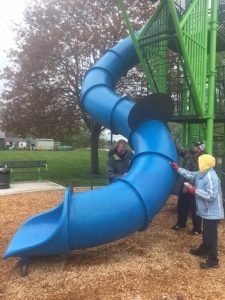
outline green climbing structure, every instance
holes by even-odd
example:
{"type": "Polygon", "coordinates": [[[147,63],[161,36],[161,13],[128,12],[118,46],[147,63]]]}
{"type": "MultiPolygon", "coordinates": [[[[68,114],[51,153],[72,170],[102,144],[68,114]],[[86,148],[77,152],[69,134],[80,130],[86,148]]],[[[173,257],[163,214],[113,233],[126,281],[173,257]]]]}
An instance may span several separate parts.
{"type": "Polygon", "coordinates": [[[182,124],[182,136],[184,145],[188,147],[193,139],[203,139],[206,141],[207,153],[213,153],[220,158],[225,149],[224,131],[225,129],[225,92],[225,0],[160,0],[154,13],[149,19],[142,29],[135,35],[130,21],[127,14],[125,5],[123,0],[118,0],[120,7],[130,35],[132,39],[147,80],[148,89],[150,93],[161,92],[170,94],[173,99],[175,107],[174,115],[170,121],[182,124]]]}

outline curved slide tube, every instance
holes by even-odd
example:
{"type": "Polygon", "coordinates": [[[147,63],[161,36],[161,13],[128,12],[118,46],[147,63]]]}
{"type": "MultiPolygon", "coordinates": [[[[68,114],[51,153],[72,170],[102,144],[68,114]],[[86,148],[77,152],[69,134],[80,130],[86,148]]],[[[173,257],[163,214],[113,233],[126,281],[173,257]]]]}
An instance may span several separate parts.
{"type": "Polygon", "coordinates": [[[133,232],[145,229],[151,220],[159,211],[166,201],[174,184],[176,175],[168,163],[169,159],[176,161],[176,149],[170,134],[164,123],[158,120],[142,120],[135,129],[129,125],[129,117],[136,104],[128,98],[117,95],[114,91],[115,85],[119,78],[127,73],[138,61],[131,39],[127,38],[108,51],[86,74],[82,90],[82,104],[85,111],[106,127],[111,129],[115,133],[119,133],[128,138],[135,154],[129,173],[125,176],[118,178],[108,186],[87,192],[73,193],[70,189],[66,189],[64,199],[60,205],[53,209],[33,217],[25,222],[19,229],[13,238],[3,258],[14,256],[19,256],[25,259],[34,256],[61,254],[67,254],[70,250],[87,248],[110,242],[123,237],[133,232]]]}

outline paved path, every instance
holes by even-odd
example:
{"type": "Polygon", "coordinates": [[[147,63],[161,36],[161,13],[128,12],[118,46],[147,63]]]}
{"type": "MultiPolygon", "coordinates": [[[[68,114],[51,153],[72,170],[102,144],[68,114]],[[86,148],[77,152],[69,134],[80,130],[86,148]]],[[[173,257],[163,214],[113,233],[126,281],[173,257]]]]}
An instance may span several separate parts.
{"type": "Polygon", "coordinates": [[[0,189],[0,196],[3,195],[19,193],[30,192],[39,191],[56,190],[65,189],[65,187],[53,182],[49,181],[39,181],[35,182],[18,182],[10,184],[10,188],[4,189],[0,189]]]}

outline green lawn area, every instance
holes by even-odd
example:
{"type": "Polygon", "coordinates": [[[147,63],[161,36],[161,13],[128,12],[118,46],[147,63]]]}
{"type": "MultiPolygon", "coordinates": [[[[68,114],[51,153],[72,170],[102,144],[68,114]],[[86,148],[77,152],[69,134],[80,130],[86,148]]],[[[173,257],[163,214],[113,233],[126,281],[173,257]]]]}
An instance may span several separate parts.
{"type": "MultiPolygon", "coordinates": [[[[61,184],[65,186],[91,186],[90,157],[90,150],[86,149],[77,149],[79,150],[67,151],[36,151],[16,150],[0,151],[0,162],[10,160],[46,160],[48,163],[48,173],[42,178],[61,184]]],[[[100,175],[94,175],[93,180],[93,185],[106,185],[105,166],[107,158],[107,151],[99,150],[100,175]]],[[[15,176],[14,181],[34,180],[38,180],[38,174],[25,174],[21,175],[19,174],[15,176]]]]}

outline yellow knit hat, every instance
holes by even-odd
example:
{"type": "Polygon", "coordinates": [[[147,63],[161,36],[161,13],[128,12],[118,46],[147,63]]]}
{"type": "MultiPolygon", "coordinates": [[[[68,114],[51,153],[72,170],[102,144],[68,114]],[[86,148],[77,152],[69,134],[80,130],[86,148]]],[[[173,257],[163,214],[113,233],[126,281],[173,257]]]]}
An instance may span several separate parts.
{"type": "Polygon", "coordinates": [[[198,160],[199,170],[201,172],[203,172],[210,168],[213,168],[214,167],[216,163],[216,158],[209,154],[204,154],[200,156],[199,156],[198,160]]]}

